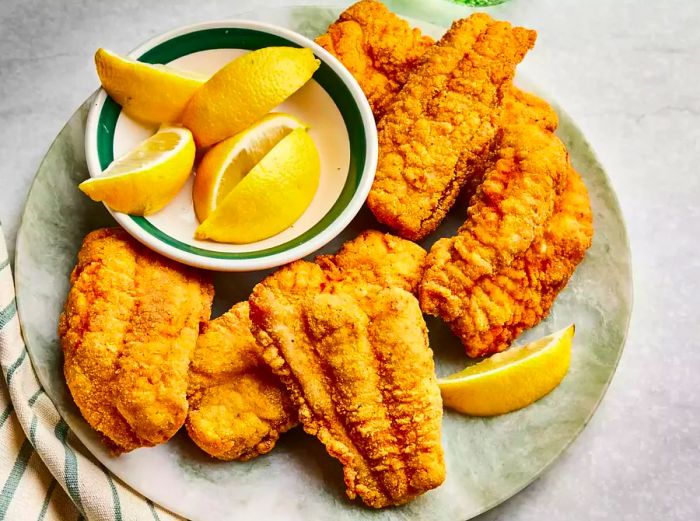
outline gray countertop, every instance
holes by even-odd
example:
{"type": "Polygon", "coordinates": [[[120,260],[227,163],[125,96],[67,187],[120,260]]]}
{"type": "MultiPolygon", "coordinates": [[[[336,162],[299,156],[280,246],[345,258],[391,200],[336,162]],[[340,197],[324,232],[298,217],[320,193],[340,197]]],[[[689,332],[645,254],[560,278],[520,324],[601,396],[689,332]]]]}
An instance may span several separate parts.
{"type": "MultiPolygon", "coordinates": [[[[539,31],[538,47],[527,59],[528,73],[563,105],[578,123],[606,166],[624,211],[632,245],[635,288],[635,307],[625,353],[605,400],[584,433],[548,471],[522,493],[481,517],[486,520],[653,519],[700,519],[700,318],[700,205],[700,88],[700,5],[696,0],[655,2],[618,0],[515,0],[507,6],[512,19],[539,31]]],[[[2,0],[0,14],[0,217],[11,254],[24,200],[34,174],[50,142],[78,105],[98,86],[91,55],[100,45],[125,52],[150,36],[185,23],[226,17],[261,4],[252,0],[228,2],[213,0],[86,1],[82,0],[2,0]]],[[[286,3],[335,3],[294,1],[286,3]]],[[[265,6],[284,3],[271,0],[265,6]]]]}

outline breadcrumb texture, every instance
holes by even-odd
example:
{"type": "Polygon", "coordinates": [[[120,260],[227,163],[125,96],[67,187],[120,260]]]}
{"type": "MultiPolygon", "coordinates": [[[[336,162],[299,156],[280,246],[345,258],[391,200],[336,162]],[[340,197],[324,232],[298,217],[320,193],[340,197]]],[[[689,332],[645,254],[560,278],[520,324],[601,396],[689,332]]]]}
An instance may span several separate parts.
{"type": "Polygon", "coordinates": [[[423,54],[435,41],[431,38],[421,34],[419,29],[411,28],[408,23],[391,12],[380,2],[373,0],[363,0],[351,6],[340,15],[337,21],[332,24],[325,33],[317,38],[316,42],[340,60],[356,79],[367,97],[376,119],[380,119],[413,70],[418,64],[423,54]]]}
{"type": "Polygon", "coordinates": [[[76,266],[71,275],[71,286],[64,309],[59,319],[59,333],[64,355],[64,372],[70,392],[87,422],[104,437],[106,443],[117,453],[166,442],[184,423],[188,408],[186,396],[189,366],[201,324],[209,318],[214,286],[201,273],[156,255],[132,239],[121,229],[112,228],[93,231],[85,237],[76,266]]]}
{"type": "Polygon", "coordinates": [[[468,169],[456,167],[460,157],[463,165],[477,165],[486,156],[498,129],[502,102],[511,83],[516,66],[534,43],[536,32],[521,28],[514,28],[507,22],[495,21],[486,14],[478,13],[466,19],[456,21],[445,35],[425,53],[420,64],[398,94],[378,125],[379,159],[375,180],[367,201],[368,205],[379,221],[391,227],[402,237],[414,240],[422,239],[436,228],[451,207],[469,175],[468,169]]]}
{"type": "Polygon", "coordinates": [[[482,356],[506,349],[520,333],[536,325],[547,316],[556,296],[566,285],[591,244],[593,232],[591,208],[586,188],[578,173],[570,168],[563,192],[557,201],[554,213],[541,236],[535,239],[528,250],[509,265],[490,276],[483,277],[479,285],[463,302],[465,312],[450,323],[450,327],[462,340],[470,356],[482,356]]]}
{"type": "Polygon", "coordinates": [[[330,454],[343,464],[348,497],[360,496],[365,503],[376,508],[403,503],[443,483],[445,472],[440,436],[442,407],[424,320],[414,294],[421,277],[425,256],[422,248],[409,241],[370,230],[345,244],[336,255],[318,257],[315,263],[297,261],[279,270],[256,286],[249,300],[253,332],[264,349],[264,359],[285,385],[298,409],[303,429],[321,439],[330,454]]]}
{"type": "Polygon", "coordinates": [[[503,117],[491,162],[470,202],[467,220],[455,237],[440,239],[432,247],[420,289],[421,308],[427,313],[442,317],[459,337],[471,357],[485,356],[506,349],[521,332],[537,324],[547,315],[556,295],[563,289],[591,243],[593,232],[591,207],[585,185],[570,165],[565,147],[553,133],[557,123],[556,115],[546,103],[533,95],[516,91],[503,117]]]}
{"type": "Polygon", "coordinates": [[[444,481],[445,471],[441,435],[442,402],[435,375],[432,352],[428,346],[427,330],[417,301],[413,295],[400,288],[389,288],[348,280],[330,281],[318,265],[300,261],[282,269],[256,286],[250,300],[254,331],[265,348],[265,360],[284,383],[298,407],[300,420],[307,432],[318,437],[330,454],[342,463],[348,496],[353,499],[358,496],[368,505],[377,508],[405,503],[422,493],[438,486],[444,481]]]}
{"type": "MultiPolygon", "coordinates": [[[[189,435],[199,447],[212,456],[225,460],[246,460],[272,450],[279,436],[297,423],[296,408],[282,383],[263,360],[263,346],[258,343],[251,332],[248,302],[237,304],[228,312],[205,325],[197,343],[191,368],[188,395],[190,410],[186,424],[189,435]]],[[[318,256],[315,263],[325,282],[343,279],[376,284],[385,287],[397,287],[415,293],[421,279],[426,253],[420,246],[391,235],[369,230],[343,245],[338,254],[318,256]]]]}
{"type": "Polygon", "coordinates": [[[278,378],[274,376],[262,358],[262,347],[258,345],[250,330],[248,302],[241,302],[232,307],[228,312],[205,325],[197,341],[194,357],[190,369],[188,396],[190,408],[186,424],[188,434],[197,445],[210,455],[223,460],[247,460],[270,451],[281,434],[297,424],[296,410],[278,378]]]}

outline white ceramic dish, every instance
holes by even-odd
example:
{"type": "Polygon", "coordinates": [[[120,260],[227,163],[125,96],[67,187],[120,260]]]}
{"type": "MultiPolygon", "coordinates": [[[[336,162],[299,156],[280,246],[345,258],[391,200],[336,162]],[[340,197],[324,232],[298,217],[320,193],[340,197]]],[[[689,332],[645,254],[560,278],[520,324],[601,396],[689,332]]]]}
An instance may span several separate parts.
{"type": "MultiPolygon", "coordinates": [[[[376,126],[368,103],[355,79],[335,58],[311,40],[290,30],[260,22],[230,20],[190,25],[153,38],[130,53],[130,57],[151,63],[166,63],[181,69],[211,74],[236,57],[250,50],[270,46],[297,46],[311,48],[322,63],[312,80],[274,110],[291,113],[308,124],[321,158],[321,177],[318,190],[308,209],[292,226],[272,237],[255,243],[238,245],[194,240],[194,231],[198,224],[191,201],[192,177],[171,203],[158,213],[147,217],[137,217],[110,210],[117,222],[139,241],[169,258],[194,266],[221,271],[252,271],[282,265],[312,253],[333,239],[347,226],[363,205],[373,180],[377,158],[376,126]]],[[[98,177],[114,158],[123,155],[154,132],[156,126],[147,126],[126,116],[104,90],[99,90],[88,115],[85,139],[85,153],[90,176],[98,177]]]]}

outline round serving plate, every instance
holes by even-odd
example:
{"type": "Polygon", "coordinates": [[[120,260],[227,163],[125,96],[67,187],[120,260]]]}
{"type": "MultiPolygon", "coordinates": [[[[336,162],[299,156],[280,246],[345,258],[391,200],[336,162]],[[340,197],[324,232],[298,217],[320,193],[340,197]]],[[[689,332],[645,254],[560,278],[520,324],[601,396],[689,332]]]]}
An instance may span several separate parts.
{"type": "MultiPolygon", "coordinates": [[[[531,406],[510,414],[492,418],[471,418],[446,410],[443,425],[443,442],[446,454],[447,478],[442,486],[401,507],[374,511],[345,498],[340,464],[328,456],[320,443],[297,428],[283,435],[273,452],[246,462],[221,462],[208,457],[189,440],[184,430],[166,444],[113,458],[94,432],[82,419],[67,390],[62,371],[62,355],[55,327],[68,290],[68,279],[84,234],[115,222],[102,205],[90,201],[76,187],[88,175],[83,144],[87,112],[93,100],[88,100],[72,117],[46,153],[29,195],[17,241],[16,278],[19,313],[32,362],[41,382],[72,430],[98,460],[131,487],[164,507],[191,520],[297,519],[372,520],[425,519],[463,520],[475,516],[512,496],[538,476],[576,437],[588,422],[607,389],[622,351],[631,311],[632,293],[630,254],[626,231],[618,203],[605,172],[580,131],[553,98],[519,77],[518,82],[549,100],[561,118],[558,133],[568,147],[573,162],[588,187],[594,213],[595,234],[592,246],[546,320],[520,338],[522,342],[575,323],[576,329],[570,372],[558,388],[531,406]]],[[[339,8],[305,6],[262,10],[240,16],[281,25],[313,38],[338,16],[339,8]]],[[[439,376],[461,369],[467,362],[461,346],[439,320],[427,320],[439,376]]],[[[265,272],[217,274],[214,317],[246,297],[265,272]]],[[[318,252],[331,252],[366,228],[380,228],[366,207],[338,237],[318,252]]],[[[459,205],[424,245],[428,247],[435,239],[452,234],[463,221],[464,205],[459,205]]],[[[412,21],[437,38],[444,29],[412,21]]]]}

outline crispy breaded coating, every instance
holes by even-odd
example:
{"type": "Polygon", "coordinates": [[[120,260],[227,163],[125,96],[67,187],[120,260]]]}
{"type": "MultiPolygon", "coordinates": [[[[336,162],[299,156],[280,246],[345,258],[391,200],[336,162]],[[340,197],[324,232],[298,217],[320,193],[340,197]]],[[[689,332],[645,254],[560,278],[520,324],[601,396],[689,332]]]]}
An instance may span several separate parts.
{"type": "Polygon", "coordinates": [[[92,427],[104,436],[106,442],[118,453],[165,442],[183,426],[187,412],[187,372],[201,323],[209,319],[214,287],[201,273],[154,254],[131,238],[121,228],[95,230],[86,236],[78,256],[78,262],[71,275],[71,286],[64,309],[59,319],[59,332],[64,354],[64,371],[68,387],[83,416],[92,427]]]}
{"type": "Polygon", "coordinates": [[[315,261],[332,279],[346,279],[389,287],[397,287],[415,294],[422,277],[426,254],[423,248],[414,243],[389,234],[385,234],[375,230],[368,230],[359,234],[356,238],[345,243],[335,255],[318,256],[315,261]]]}
{"type": "Polygon", "coordinates": [[[542,129],[554,132],[558,125],[558,116],[548,103],[535,95],[522,90],[512,85],[505,98],[502,113],[502,124],[512,124],[518,122],[527,122],[536,124],[542,129]]]}
{"type": "Polygon", "coordinates": [[[330,282],[319,265],[298,261],[275,273],[256,286],[250,299],[254,334],[265,347],[264,358],[282,380],[299,410],[299,419],[307,432],[318,437],[330,454],[342,463],[348,496],[353,499],[358,495],[368,505],[376,508],[402,504],[443,483],[445,471],[440,435],[442,404],[424,320],[415,297],[400,288],[385,288],[348,279],[330,282]]]}
{"type": "Polygon", "coordinates": [[[262,359],[262,349],[250,332],[249,308],[247,302],[241,302],[232,307],[228,312],[205,325],[198,339],[190,370],[188,397],[190,408],[186,424],[188,434],[198,446],[211,455],[223,460],[245,460],[269,452],[274,446],[281,433],[285,432],[297,424],[296,410],[278,378],[274,375],[262,359]]]}
{"type": "Polygon", "coordinates": [[[378,220],[390,226],[403,237],[415,240],[421,239],[434,230],[453,204],[469,173],[455,168],[461,155],[464,165],[484,156],[496,135],[502,99],[513,78],[515,67],[534,43],[535,32],[520,28],[513,28],[508,22],[496,22],[485,14],[476,14],[466,19],[456,21],[442,39],[426,52],[420,65],[401,90],[379,124],[379,161],[373,186],[368,198],[368,204],[378,220]]]}
{"type": "MultiPolygon", "coordinates": [[[[499,124],[503,134],[509,132],[520,124],[534,124],[546,131],[554,131],[558,124],[558,117],[555,111],[543,100],[534,95],[521,90],[512,85],[507,90],[503,102],[499,124]]],[[[465,180],[460,196],[461,200],[469,200],[475,194],[487,171],[492,168],[498,157],[503,139],[494,139],[487,151],[477,157],[469,154],[461,156],[455,168],[459,176],[465,180]]]]}
{"type": "MultiPolygon", "coordinates": [[[[538,214],[542,208],[538,203],[533,205],[535,213],[528,220],[522,215],[518,218],[526,228],[525,236],[513,232],[517,226],[508,231],[492,214],[488,216],[492,221],[479,230],[479,237],[490,234],[492,245],[499,233],[511,233],[510,237],[521,245],[512,249],[506,248],[502,259],[481,259],[474,264],[492,274],[481,276],[473,289],[466,290],[460,286],[460,264],[443,260],[436,266],[431,253],[422,304],[425,309],[448,319],[452,328],[461,338],[471,356],[478,356],[505,349],[523,329],[537,324],[547,313],[556,294],[565,285],[590,243],[592,232],[589,201],[584,187],[577,173],[553,176],[555,191],[547,195],[541,186],[534,193],[545,206],[546,214],[538,214]],[[478,312],[467,308],[476,304],[482,285],[492,287],[497,276],[500,284],[510,287],[512,298],[503,297],[500,308],[482,297],[478,312]],[[559,205],[551,218],[551,206],[565,180],[567,197],[560,200],[577,200],[579,211],[573,206],[569,216],[559,205]],[[569,228],[573,238],[564,247],[560,247],[565,237],[550,230],[551,226],[562,230],[560,224],[575,215],[580,216],[579,233],[573,233],[575,221],[571,220],[569,228]],[[544,260],[535,258],[534,248],[547,246],[549,273],[543,266],[544,260]],[[517,297],[504,277],[519,281],[524,280],[522,294],[517,297]],[[531,271],[543,283],[529,283],[528,275],[531,271]],[[542,233],[545,222],[550,239],[545,245],[542,233]],[[448,285],[451,271],[457,271],[457,282],[448,285]],[[444,294],[451,295],[452,304],[447,306],[444,294]],[[529,241],[533,241],[526,253],[520,253],[529,241]],[[436,273],[443,277],[438,283],[430,278],[439,278],[436,273]],[[527,264],[527,272],[517,271],[524,268],[523,263],[527,264]],[[431,285],[436,294],[429,297],[431,285]]],[[[489,131],[499,128],[496,139],[478,153],[468,147],[460,154],[454,169],[454,179],[459,180],[464,200],[472,198],[503,152],[503,147],[529,135],[548,136],[558,125],[558,115],[545,101],[516,87],[509,82],[502,83],[502,103],[498,112],[494,109],[489,131]],[[521,125],[536,125],[544,134],[535,129],[523,130],[521,125]]],[[[356,53],[336,54],[354,74],[356,69],[348,59],[358,62],[372,59],[368,56],[357,58],[364,48],[355,45],[349,33],[336,32],[335,47],[356,48],[356,53]]],[[[404,187],[398,174],[390,188],[411,198],[414,193],[404,187]]],[[[458,240],[446,239],[437,243],[433,251],[443,248],[443,256],[458,240]]],[[[530,149],[548,141],[556,145],[556,138],[534,140],[530,149]]],[[[385,209],[384,223],[398,219],[385,209]]],[[[408,182],[407,186],[431,189],[431,185],[408,182]]],[[[405,210],[397,202],[394,207],[397,216],[405,210]]],[[[521,178],[521,186],[529,185],[531,178],[521,178]]],[[[413,155],[421,159],[426,149],[421,149],[413,155]]],[[[563,171],[560,150],[558,156],[559,172],[563,171]]],[[[502,194],[492,194],[494,206],[502,194]]],[[[520,192],[525,203],[531,194],[520,192]]],[[[426,51],[428,47],[413,47],[419,51],[426,51]]],[[[402,169],[405,161],[397,160],[402,169]]],[[[396,133],[402,130],[399,122],[396,133]]],[[[454,146],[458,154],[461,146],[454,146]]],[[[421,58],[413,61],[420,65],[421,58]]],[[[393,200],[390,193],[385,199],[393,200]]]]}
{"type": "MultiPolygon", "coordinates": [[[[211,455],[224,460],[245,460],[270,451],[281,434],[297,423],[296,409],[278,378],[274,376],[262,358],[263,347],[257,343],[250,330],[251,324],[248,315],[248,302],[235,304],[230,311],[207,324],[199,337],[190,371],[188,433],[198,446],[211,455]]],[[[317,257],[316,264],[324,284],[343,279],[375,284],[384,287],[396,287],[415,292],[421,279],[426,253],[419,245],[370,229],[344,244],[337,254],[317,257]]]]}
{"type": "Polygon", "coordinates": [[[515,124],[499,131],[497,158],[486,174],[470,203],[467,219],[456,236],[438,240],[431,249],[420,289],[421,304],[424,312],[440,316],[449,323],[465,313],[464,302],[480,283],[483,277],[493,276],[502,268],[510,265],[518,256],[527,251],[534,240],[541,235],[547,222],[553,213],[557,193],[561,192],[569,168],[567,150],[556,136],[534,124],[515,124]]]}
{"type": "Polygon", "coordinates": [[[556,203],[555,210],[542,235],[535,239],[526,252],[493,274],[481,277],[477,285],[461,300],[462,314],[448,323],[453,331],[461,339],[470,357],[483,356],[506,349],[521,332],[536,325],[547,316],[556,296],[565,286],[591,244],[593,232],[591,208],[586,188],[578,174],[571,168],[568,172],[564,190],[556,203]]]}
{"type": "Polygon", "coordinates": [[[422,35],[419,29],[411,28],[408,23],[391,12],[380,2],[373,0],[363,0],[347,8],[328,29],[326,33],[316,38],[316,42],[340,60],[356,79],[367,97],[376,119],[379,120],[418,63],[425,50],[433,44],[433,38],[422,35]]]}

